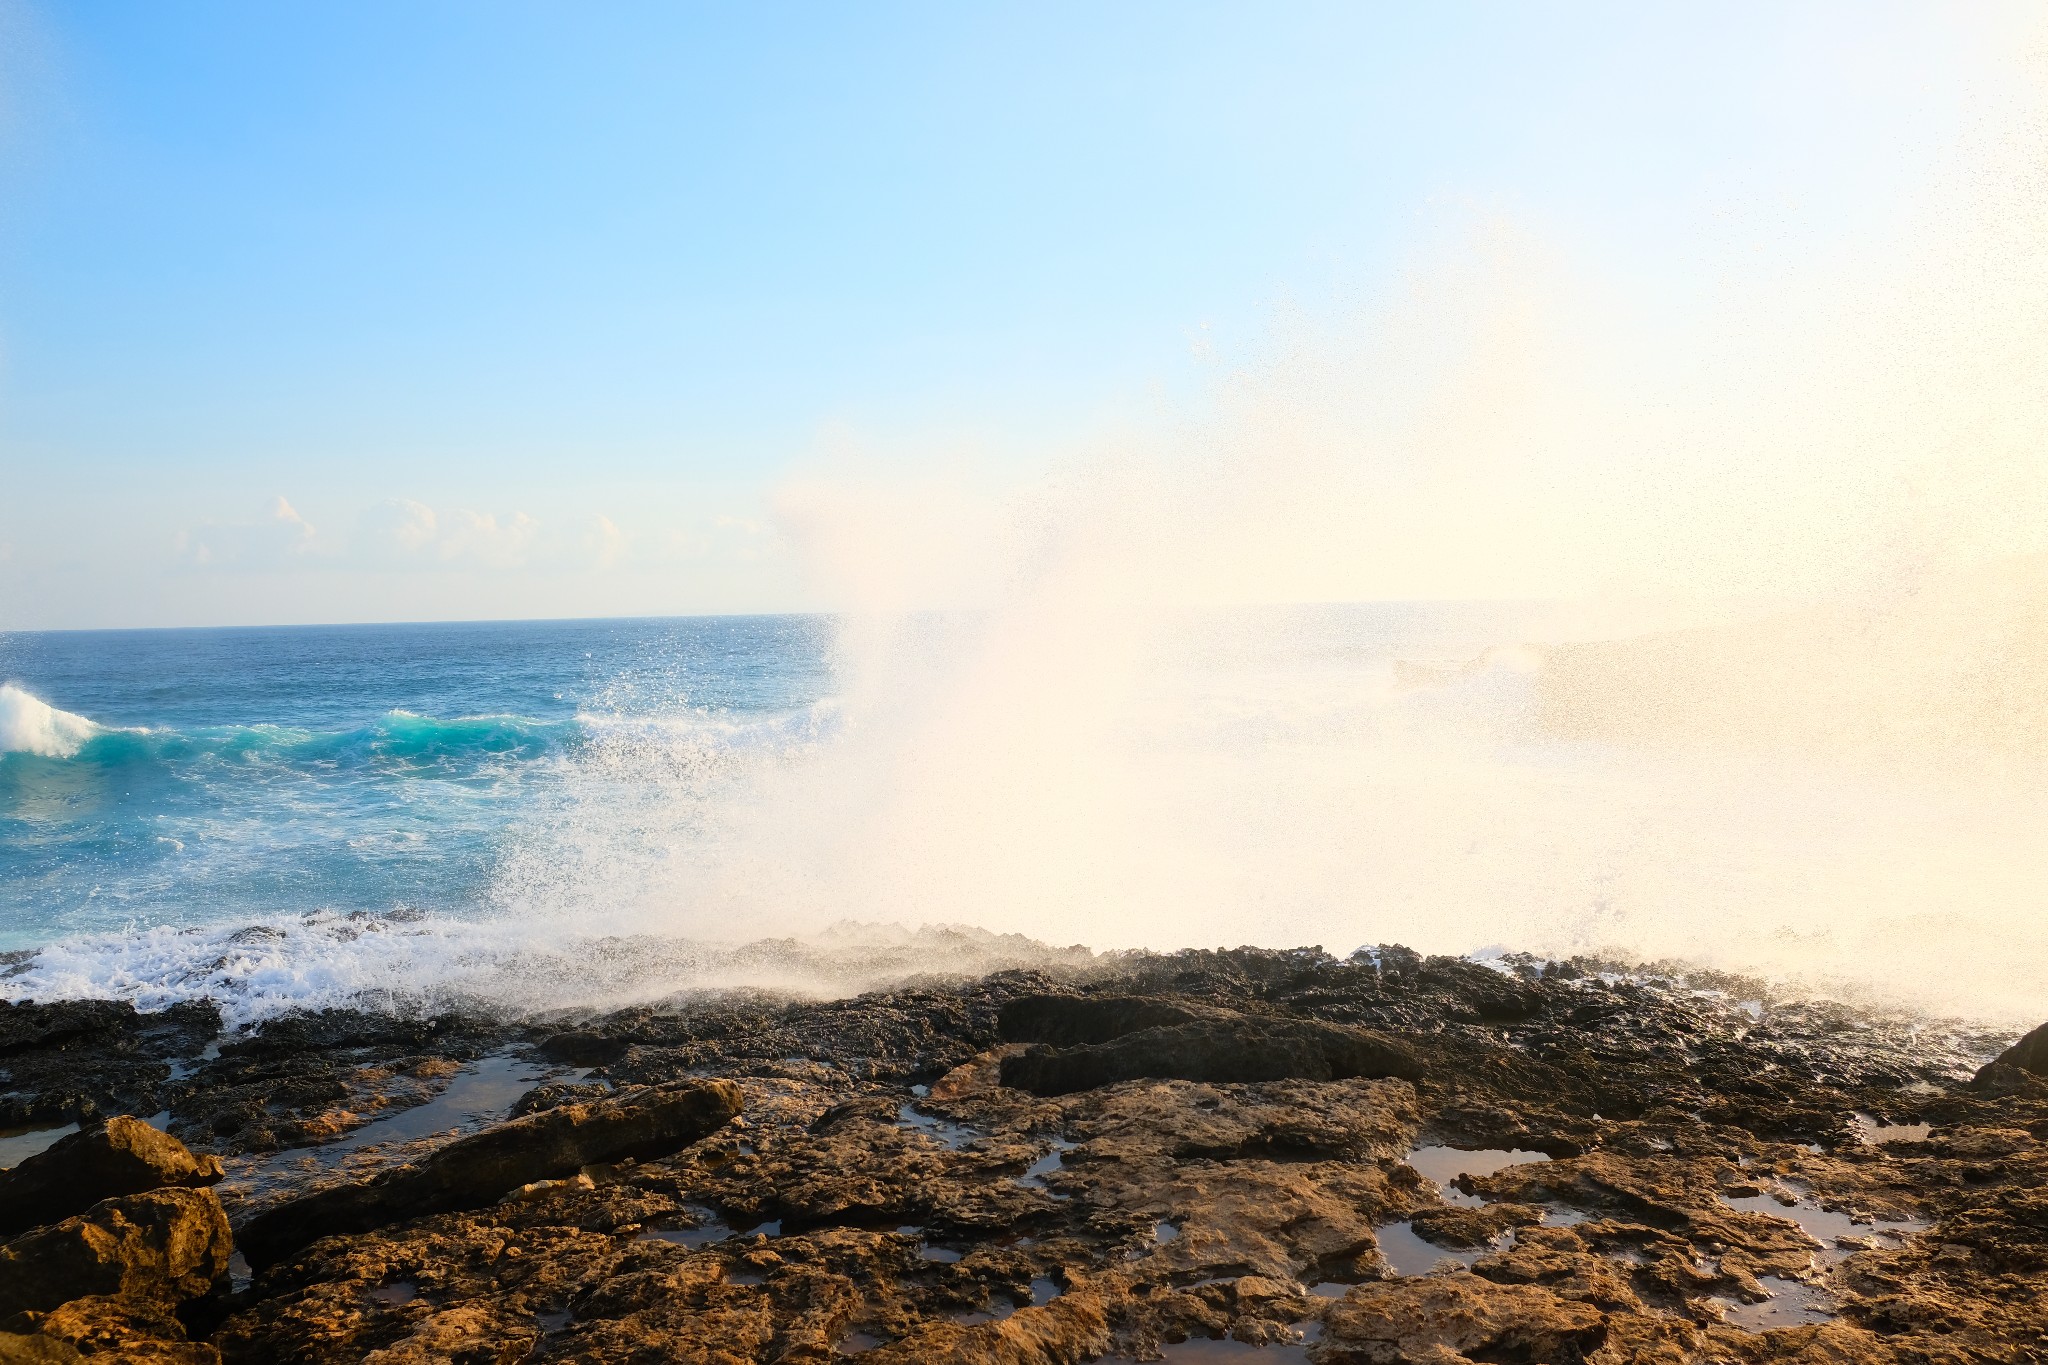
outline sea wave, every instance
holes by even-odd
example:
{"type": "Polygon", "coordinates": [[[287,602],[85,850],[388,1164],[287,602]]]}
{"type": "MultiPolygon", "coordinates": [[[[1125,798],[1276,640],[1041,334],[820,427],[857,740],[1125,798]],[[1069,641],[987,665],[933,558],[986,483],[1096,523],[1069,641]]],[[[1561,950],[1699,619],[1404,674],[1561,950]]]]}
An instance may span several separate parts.
{"type": "Polygon", "coordinates": [[[105,731],[89,719],[53,707],[14,683],[0,684],[0,755],[20,753],[49,758],[67,758],[75,754],[88,742],[105,731]]]}
{"type": "Polygon", "coordinates": [[[437,718],[395,709],[362,726],[328,731],[267,724],[174,728],[112,728],[52,707],[11,683],[0,690],[0,754],[76,767],[108,769],[218,761],[249,765],[341,767],[397,764],[417,766],[494,758],[535,758],[577,743],[587,734],[581,718],[549,720],[513,715],[483,715],[437,718]]]}

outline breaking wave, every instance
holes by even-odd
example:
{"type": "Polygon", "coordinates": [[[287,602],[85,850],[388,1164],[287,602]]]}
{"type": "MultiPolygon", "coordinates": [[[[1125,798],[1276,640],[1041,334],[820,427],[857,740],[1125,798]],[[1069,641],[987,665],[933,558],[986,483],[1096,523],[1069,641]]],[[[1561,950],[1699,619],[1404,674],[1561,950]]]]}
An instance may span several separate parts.
{"type": "Polygon", "coordinates": [[[0,684],[0,755],[26,754],[49,758],[67,758],[75,754],[87,743],[104,732],[90,720],[52,707],[16,684],[0,684]]]}

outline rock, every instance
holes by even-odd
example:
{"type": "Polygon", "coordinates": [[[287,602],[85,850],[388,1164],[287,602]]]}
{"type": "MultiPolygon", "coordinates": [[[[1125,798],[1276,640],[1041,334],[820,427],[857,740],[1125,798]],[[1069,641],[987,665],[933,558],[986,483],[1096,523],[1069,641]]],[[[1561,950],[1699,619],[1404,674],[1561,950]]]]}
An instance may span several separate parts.
{"type": "Polygon", "coordinates": [[[1039,1046],[1001,1062],[1001,1083],[1042,1096],[1055,1096],[1139,1078],[1181,1079],[1217,1083],[1238,1083],[1296,1079],[1323,1081],[1356,1078],[1419,1078],[1423,1070],[1415,1054],[1401,1043],[1371,1031],[1306,1020],[1241,1016],[1144,1029],[1102,1044],[1061,1049],[1039,1046]]]}
{"type": "Polygon", "coordinates": [[[104,1200],[82,1214],[23,1235],[0,1246],[0,1321],[16,1313],[49,1311],[69,1301],[93,1294],[177,1303],[203,1296],[226,1278],[232,1243],[228,1222],[218,1198],[211,1190],[173,1187],[104,1200]]]}
{"type": "Polygon", "coordinates": [[[101,1200],[167,1186],[198,1187],[220,1180],[223,1170],[217,1158],[195,1156],[184,1144],[139,1119],[120,1115],[67,1137],[0,1174],[0,1238],[77,1214],[101,1200]]]}
{"type": "Polygon", "coordinates": [[[510,1117],[518,1118],[571,1104],[586,1104],[599,1102],[607,1098],[613,1093],[610,1087],[602,1083],[551,1082],[540,1085],[525,1093],[514,1105],[510,1117]]]}
{"type": "Polygon", "coordinates": [[[135,1025],[138,1012],[126,1001],[100,1000],[73,1000],[41,1005],[30,1002],[0,1001],[0,1057],[32,1049],[60,1048],[76,1042],[119,1034],[135,1025]]]}
{"type": "Polygon", "coordinates": [[[402,1166],[363,1183],[332,1188],[271,1208],[244,1227],[239,1242],[251,1265],[263,1267],[324,1236],[360,1232],[431,1214],[483,1207],[522,1185],[576,1175],[582,1166],[667,1155],[712,1133],[740,1114],[742,1092],[728,1081],[706,1081],[628,1094],[596,1104],[563,1106],[507,1122],[444,1146],[414,1165],[402,1166]]]}
{"type": "Polygon", "coordinates": [[[1602,1311],[1588,1304],[1569,1301],[1536,1286],[1498,1285],[1462,1272],[1352,1287],[1325,1315],[1326,1338],[1317,1356],[1320,1365],[1403,1365],[1406,1361],[1448,1365],[1463,1361],[1519,1361],[1563,1365],[1584,1361],[1604,1340],[1608,1331],[1602,1311]]]}
{"type": "Polygon", "coordinates": [[[86,1359],[69,1344],[41,1334],[0,1333],[0,1365],[74,1365],[86,1359]]]}
{"type": "Polygon", "coordinates": [[[1538,1206],[1510,1203],[1498,1203],[1479,1208],[1456,1206],[1419,1210],[1410,1219],[1412,1230],[1421,1238],[1437,1246],[1453,1248],[1486,1248],[1509,1229],[1539,1225],[1544,1211],[1538,1206]]]}
{"type": "Polygon", "coordinates": [[[536,1049],[546,1058],[573,1066],[594,1067],[618,1061],[631,1045],[629,1040],[581,1031],[572,1031],[554,1035],[543,1041],[536,1049]]]}
{"type": "Polygon", "coordinates": [[[1101,1044],[1140,1030],[1232,1017],[1232,1012],[1152,997],[1120,995],[1108,996],[1032,995],[1005,1002],[998,1013],[998,1031],[1002,1041],[1070,1046],[1101,1044]]]}
{"type": "MultiPolygon", "coordinates": [[[[51,1312],[25,1314],[41,1340],[82,1353],[84,1357],[169,1365],[219,1365],[220,1355],[215,1346],[190,1340],[173,1310],[157,1302],[119,1297],[90,1296],[65,1303],[51,1312]]],[[[80,1359],[79,1355],[51,1358],[80,1359]]]]}
{"type": "Polygon", "coordinates": [[[2003,1052],[1978,1073],[1978,1082],[1984,1082],[1996,1067],[2013,1067],[2040,1077],[2048,1077],[2048,1023],[2044,1023],[2027,1034],[2003,1052]]]}

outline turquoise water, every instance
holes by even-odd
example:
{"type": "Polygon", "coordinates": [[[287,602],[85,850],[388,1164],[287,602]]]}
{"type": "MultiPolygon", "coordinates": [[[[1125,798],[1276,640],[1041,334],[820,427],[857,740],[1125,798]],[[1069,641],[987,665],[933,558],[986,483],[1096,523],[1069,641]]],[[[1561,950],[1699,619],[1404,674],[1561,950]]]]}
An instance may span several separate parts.
{"type": "Polygon", "coordinates": [[[620,726],[801,717],[828,691],[827,630],[817,618],[754,617],[9,634],[0,643],[0,816],[0,949],[22,949],[81,934],[212,924],[244,926],[307,913],[465,913],[487,905],[522,815],[544,805],[592,744],[620,726]]]}

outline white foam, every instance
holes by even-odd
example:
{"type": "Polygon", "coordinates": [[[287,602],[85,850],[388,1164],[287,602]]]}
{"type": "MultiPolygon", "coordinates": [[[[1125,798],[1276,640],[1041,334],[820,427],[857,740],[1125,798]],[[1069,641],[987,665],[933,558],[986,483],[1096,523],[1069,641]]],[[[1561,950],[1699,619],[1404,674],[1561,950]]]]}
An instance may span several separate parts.
{"type": "Polygon", "coordinates": [[[968,977],[1014,967],[1086,966],[1094,955],[973,929],[838,924],[807,939],[718,942],[654,936],[536,935],[531,925],[508,920],[465,921],[433,916],[406,919],[319,914],[257,926],[159,927],[140,931],[77,936],[44,948],[0,979],[0,999],[110,998],[128,1000],[146,1012],[197,998],[214,1000],[231,1026],[298,1009],[351,1006],[413,1011],[476,1009],[521,1015],[620,1008],[709,991],[755,990],[814,997],[841,997],[923,976],[968,977]]]}
{"type": "Polygon", "coordinates": [[[87,718],[52,707],[15,683],[0,684],[0,753],[18,752],[53,758],[69,758],[91,739],[103,729],[87,718]]]}

